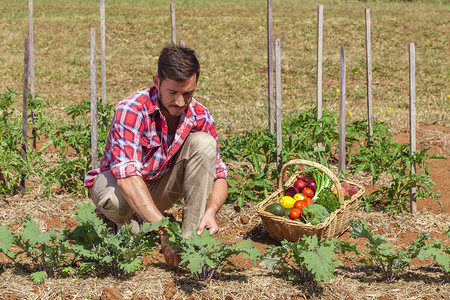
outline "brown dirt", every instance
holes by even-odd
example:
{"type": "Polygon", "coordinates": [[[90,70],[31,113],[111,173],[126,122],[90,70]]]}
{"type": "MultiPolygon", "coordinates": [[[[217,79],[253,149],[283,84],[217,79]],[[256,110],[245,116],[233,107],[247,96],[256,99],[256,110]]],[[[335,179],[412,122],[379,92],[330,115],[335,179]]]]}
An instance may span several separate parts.
{"type": "MultiPolygon", "coordinates": [[[[134,275],[121,280],[111,278],[83,277],[78,278],[64,277],[48,279],[43,285],[37,285],[32,282],[27,274],[6,265],[8,259],[1,253],[0,258],[0,299],[106,299],[110,300],[127,299],[318,299],[447,299],[450,294],[450,281],[433,261],[415,259],[408,268],[402,271],[401,276],[397,282],[390,284],[384,282],[375,268],[357,265],[347,257],[341,256],[344,265],[337,268],[334,279],[329,283],[318,283],[314,285],[306,285],[285,281],[279,274],[270,272],[248,260],[238,256],[232,259],[237,269],[225,270],[209,282],[196,282],[187,270],[168,266],[159,252],[156,250],[142,258],[144,268],[134,275]]],[[[432,239],[438,238],[449,244],[448,238],[441,233],[450,226],[450,191],[448,187],[450,183],[450,159],[440,159],[429,162],[431,176],[441,194],[440,203],[431,199],[418,199],[419,212],[415,215],[407,214],[396,216],[380,212],[366,213],[362,211],[357,212],[356,218],[367,221],[370,228],[377,234],[384,233],[387,240],[398,247],[407,246],[421,233],[431,233],[432,239]]],[[[61,228],[65,226],[74,227],[76,223],[70,210],[75,209],[77,203],[90,201],[87,199],[74,199],[67,194],[53,195],[48,199],[40,197],[37,191],[31,191],[23,196],[2,197],[0,201],[0,220],[15,230],[19,230],[24,216],[28,215],[35,219],[41,229],[61,228]]],[[[253,205],[246,205],[239,212],[231,205],[225,205],[218,214],[218,221],[221,229],[217,236],[225,242],[231,243],[250,237],[262,253],[269,247],[280,243],[269,237],[253,205]]],[[[450,128],[424,125],[418,128],[418,148],[423,147],[428,143],[430,147],[429,153],[450,157],[450,128]]],[[[352,239],[347,231],[338,239],[357,243],[360,250],[364,249],[364,241],[352,239]]],[[[358,178],[358,182],[366,186],[366,194],[377,188],[370,185],[370,178],[358,178]]],[[[408,133],[404,131],[394,135],[397,142],[409,142],[408,133]]],[[[176,219],[180,219],[181,212],[178,206],[170,211],[176,219]]]]}

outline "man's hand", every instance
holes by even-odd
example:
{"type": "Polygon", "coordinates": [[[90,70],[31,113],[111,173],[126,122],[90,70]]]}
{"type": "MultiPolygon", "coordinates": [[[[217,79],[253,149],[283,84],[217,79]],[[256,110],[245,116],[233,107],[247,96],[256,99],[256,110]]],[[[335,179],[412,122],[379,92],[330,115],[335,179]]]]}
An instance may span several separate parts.
{"type": "Polygon", "coordinates": [[[210,230],[210,234],[214,234],[218,232],[219,228],[215,219],[214,213],[206,211],[205,213],[200,221],[197,232],[197,235],[199,235],[204,231],[202,230],[206,229],[210,230]]]}
{"type": "Polygon", "coordinates": [[[165,228],[161,228],[159,233],[160,237],[161,245],[161,251],[160,251],[164,256],[166,262],[173,266],[178,267],[179,263],[180,263],[181,257],[171,246],[167,241],[168,238],[166,229],[165,228]]]}
{"type": "Polygon", "coordinates": [[[216,221],[215,216],[219,210],[226,200],[227,194],[228,185],[227,184],[226,179],[221,178],[214,181],[210,195],[207,204],[204,214],[200,221],[197,232],[197,235],[199,235],[206,229],[210,230],[210,234],[214,234],[218,232],[219,228],[216,221]]]}

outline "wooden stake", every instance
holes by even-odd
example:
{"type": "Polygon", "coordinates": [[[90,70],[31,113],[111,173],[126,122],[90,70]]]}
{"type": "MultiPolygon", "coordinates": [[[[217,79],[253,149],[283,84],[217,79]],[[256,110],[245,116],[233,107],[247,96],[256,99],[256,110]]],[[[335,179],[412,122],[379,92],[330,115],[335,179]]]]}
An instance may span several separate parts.
{"type": "MultiPolygon", "coordinates": [[[[29,74],[29,39],[25,37],[24,46],[25,51],[24,54],[24,68],[23,91],[23,99],[22,122],[22,134],[23,140],[21,148],[21,156],[24,161],[27,162],[26,148],[27,142],[27,127],[28,105],[28,96],[29,74]]],[[[21,194],[23,195],[25,192],[25,183],[26,175],[22,174],[20,185],[21,194]]]]}
{"type": "Polygon", "coordinates": [[[317,26],[317,74],[316,95],[317,117],[319,120],[322,116],[322,70],[323,48],[323,5],[318,5],[317,26]]]}
{"type": "Polygon", "coordinates": [[[282,167],[282,159],[281,155],[282,149],[282,128],[281,99],[281,51],[280,40],[276,38],[275,43],[275,65],[276,87],[276,131],[277,153],[277,166],[280,171],[282,167]]]}
{"type": "Polygon", "coordinates": [[[371,38],[370,15],[370,9],[366,8],[365,10],[366,30],[366,59],[367,93],[367,105],[368,121],[369,141],[373,134],[373,120],[372,97],[372,63],[371,42],[371,38]]]}
{"type": "Polygon", "coordinates": [[[92,168],[96,169],[98,164],[97,141],[97,102],[96,79],[96,50],[95,29],[91,27],[90,34],[90,74],[91,104],[91,146],[92,164],[92,168]]]}
{"type": "MultiPolygon", "coordinates": [[[[415,48],[414,43],[409,43],[409,89],[410,123],[410,155],[412,156],[416,151],[416,108],[415,104],[416,100],[415,75],[415,48]]],[[[417,213],[416,190],[416,184],[415,182],[411,184],[410,197],[410,209],[412,214],[417,213]]],[[[414,160],[411,163],[411,174],[416,174],[416,166],[414,160]]]]}
{"type": "Polygon", "coordinates": [[[345,48],[341,46],[340,51],[340,63],[339,82],[340,80],[339,87],[339,140],[338,173],[345,172],[345,127],[346,107],[345,103],[346,99],[346,83],[345,85],[346,77],[346,55],[345,48]]]}
{"type": "Polygon", "coordinates": [[[268,69],[268,121],[269,133],[272,134],[274,133],[274,96],[273,73],[273,41],[272,18],[272,0],[268,0],[267,3],[267,49],[268,57],[267,55],[268,69]]]}
{"type": "Polygon", "coordinates": [[[106,93],[106,55],[105,28],[105,0],[100,0],[100,21],[101,47],[101,93],[102,105],[106,105],[107,104],[106,93]]]}
{"type": "MultiPolygon", "coordinates": [[[[34,50],[34,36],[33,13],[33,0],[29,0],[29,57],[29,61],[30,67],[29,65],[30,71],[29,69],[30,77],[30,91],[33,100],[35,96],[35,83],[34,50]]],[[[32,127],[32,150],[35,151],[36,149],[37,140],[36,133],[36,129],[32,127]]],[[[34,108],[31,112],[32,123],[35,124],[36,122],[35,112],[34,108]]]]}
{"type": "Polygon", "coordinates": [[[175,14],[175,5],[174,3],[170,3],[171,22],[171,32],[172,34],[171,39],[172,45],[176,45],[176,31],[175,14]]]}

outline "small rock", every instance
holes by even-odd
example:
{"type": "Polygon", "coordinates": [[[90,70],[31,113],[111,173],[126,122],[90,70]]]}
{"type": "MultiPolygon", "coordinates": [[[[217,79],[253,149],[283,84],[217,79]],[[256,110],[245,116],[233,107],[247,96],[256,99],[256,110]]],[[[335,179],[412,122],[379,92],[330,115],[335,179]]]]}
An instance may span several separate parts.
{"type": "Polygon", "coordinates": [[[118,290],[114,288],[106,287],[107,288],[103,288],[101,298],[100,296],[100,300],[121,300],[125,299],[123,297],[118,290]]]}
{"type": "Polygon", "coordinates": [[[63,203],[60,205],[60,209],[63,211],[68,211],[69,209],[69,207],[67,203],[63,203]]]}
{"type": "Polygon", "coordinates": [[[249,218],[247,216],[243,215],[240,219],[241,219],[241,223],[244,224],[244,225],[249,223],[249,218]]]}

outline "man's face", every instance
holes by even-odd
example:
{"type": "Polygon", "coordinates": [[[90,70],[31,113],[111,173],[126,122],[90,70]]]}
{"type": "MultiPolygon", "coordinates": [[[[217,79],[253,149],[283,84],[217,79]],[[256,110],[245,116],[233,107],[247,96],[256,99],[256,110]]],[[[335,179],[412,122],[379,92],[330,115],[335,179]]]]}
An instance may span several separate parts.
{"type": "Polygon", "coordinates": [[[196,74],[183,81],[176,81],[169,79],[165,79],[161,82],[156,74],[153,77],[153,81],[155,86],[158,90],[158,95],[160,103],[162,109],[162,113],[166,118],[171,117],[179,117],[183,112],[187,108],[191,101],[195,91],[197,83],[196,74]]]}

